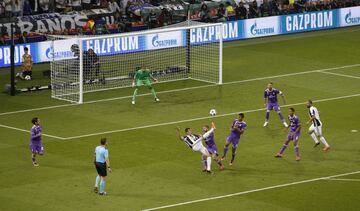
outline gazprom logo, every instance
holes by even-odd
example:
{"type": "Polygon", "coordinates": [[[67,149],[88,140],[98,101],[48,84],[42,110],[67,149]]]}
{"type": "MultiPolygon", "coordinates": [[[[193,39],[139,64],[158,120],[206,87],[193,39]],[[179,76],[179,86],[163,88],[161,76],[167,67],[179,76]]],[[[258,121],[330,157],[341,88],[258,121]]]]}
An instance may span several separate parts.
{"type": "Polygon", "coordinates": [[[174,46],[178,45],[178,40],[176,39],[162,39],[164,40],[159,39],[159,35],[157,33],[152,39],[152,46],[155,47],[167,47],[174,46]]]}
{"type": "Polygon", "coordinates": [[[262,28],[258,28],[257,25],[256,20],[253,25],[250,27],[250,31],[252,35],[256,36],[257,35],[264,35],[271,34],[275,33],[275,29],[274,27],[262,28]]]}
{"type": "Polygon", "coordinates": [[[360,23],[360,17],[352,17],[352,14],[350,9],[349,11],[345,16],[345,22],[348,24],[356,24],[360,23]]]}
{"type": "Polygon", "coordinates": [[[74,57],[74,53],[73,52],[69,50],[70,51],[61,51],[55,52],[53,47],[48,47],[45,52],[46,57],[49,59],[54,59],[58,60],[56,59],[72,58],[74,57]]]}
{"type": "Polygon", "coordinates": [[[48,49],[47,47],[45,54],[48,59],[52,59],[53,57],[53,47],[49,47],[48,49]]]}

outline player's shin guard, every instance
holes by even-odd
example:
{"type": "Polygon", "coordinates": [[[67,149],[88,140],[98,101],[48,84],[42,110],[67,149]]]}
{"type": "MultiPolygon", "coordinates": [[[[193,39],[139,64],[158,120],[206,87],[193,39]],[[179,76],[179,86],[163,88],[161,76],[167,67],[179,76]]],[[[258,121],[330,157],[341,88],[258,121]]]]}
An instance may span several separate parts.
{"type": "Polygon", "coordinates": [[[236,155],[236,148],[233,148],[232,151],[232,157],[230,163],[233,163],[236,155]]]}
{"type": "Polygon", "coordinates": [[[100,181],[100,177],[99,174],[96,178],[95,185],[96,189],[98,186],[100,181]]]}
{"type": "Polygon", "coordinates": [[[132,101],[135,101],[135,99],[138,93],[138,89],[137,87],[134,91],[132,101]]]}
{"type": "Polygon", "coordinates": [[[225,145],[222,158],[225,158],[228,150],[228,147],[226,146],[225,145]]]}
{"type": "Polygon", "coordinates": [[[311,133],[310,135],[312,139],[313,139],[316,144],[320,143],[319,142],[319,141],[316,136],[315,133],[311,133]]]}
{"type": "Polygon", "coordinates": [[[321,135],[320,140],[325,146],[329,146],[327,142],[323,136],[322,137],[321,135]]]}
{"type": "Polygon", "coordinates": [[[207,171],[211,171],[211,159],[213,159],[209,156],[208,158],[207,156],[207,171]]]}
{"type": "Polygon", "coordinates": [[[287,147],[289,145],[284,144],[280,150],[279,154],[283,154],[283,153],[287,147]]]}
{"type": "Polygon", "coordinates": [[[35,163],[36,163],[36,155],[34,154],[32,154],[32,162],[35,163]]]}
{"type": "Polygon", "coordinates": [[[267,109],[265,117],[265,121],[268,122],[270,114],[270,111],[268,110],[267,109]]]}
{"type": "Polygon", "coordinates": [[[284,117],[281,111],[280,110],[278,111],[277,112],[282,122],[286,122],[285,121],[284,117]]]}
{"type": "Polygon", "coordinates": [[[204,169],[207,169],[207,159],[205,158],[204,157],[202,161],[204,169]]]}
{"type": "Polygon", "coordinates": [[[104,193],[105,183],[104,179],[103,181],[102,179],[100,182],[100,193],[104,193]]]}
{"type": "Polygon", "coordinates": [[[152,87],[150,87],[150,90],[152,94],[154,97],[155,98],[157,98],[156,92],[154,88],[152,87]]]}
{"type": "Polygon", "coordinates": [[[295,149],[295,153],[297,157],[300,157],[299,150],[299,146],[297,145],[293,148],[295,149]]]}

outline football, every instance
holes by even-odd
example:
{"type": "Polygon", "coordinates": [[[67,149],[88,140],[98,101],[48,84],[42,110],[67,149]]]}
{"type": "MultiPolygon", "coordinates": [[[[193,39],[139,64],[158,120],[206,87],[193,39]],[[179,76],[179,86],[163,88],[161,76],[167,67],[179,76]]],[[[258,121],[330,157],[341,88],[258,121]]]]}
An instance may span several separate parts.
{"type": "Polygon", "coordinates": [[[30,75],[26,75],[25,78],[25,80],[31,80],[31,76],[30,75]]]}
{"type": "Polygon", "coordinates": [[[211,109],[209,113],[211,116],[215,116],[217,113],[215,109],[211,109]]]}

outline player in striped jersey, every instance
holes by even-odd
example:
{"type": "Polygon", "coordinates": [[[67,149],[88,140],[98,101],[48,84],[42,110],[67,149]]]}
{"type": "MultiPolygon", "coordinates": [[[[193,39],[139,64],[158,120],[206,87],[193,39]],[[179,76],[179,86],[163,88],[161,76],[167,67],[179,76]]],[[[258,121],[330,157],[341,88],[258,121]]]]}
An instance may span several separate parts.
{"type": "Polygon", "coordinates": [[[308,100],[307,104],[307,108],[309,108],[309,112],[310,118],[307,124],[310,124],[311,122],[311,125],[309,129],[309,133],[315,143],[315,145],[314,147],[318,146],[320,144],[319,140],[323,143],[325,147],[324,146],[323,150],[326,151],[330,150],[330,146],[325,139],[322,134],[322,123],[320,119],[319,112],[316,107],[313,106],[313,104],[312,100],[308,100]]]}
{"type": "Polygon", "coordinates": [[[192,132],[191,128],[186,128],[185,131],[186,135],[182,136],[181,135],[179,126],[177,129],[178,136],[181,141],[185,142],[192,150],[196,152],[200,152],[203,156],[203,160],[205,158],[207,163],[206,172],[211,173],[211,156],[207,149],[203,146],[202,140],[205,139],[213,133],[216,128],[214,122],[212,122],[212,124],[211,129],[202,135],[197,135],[192,132]]]}

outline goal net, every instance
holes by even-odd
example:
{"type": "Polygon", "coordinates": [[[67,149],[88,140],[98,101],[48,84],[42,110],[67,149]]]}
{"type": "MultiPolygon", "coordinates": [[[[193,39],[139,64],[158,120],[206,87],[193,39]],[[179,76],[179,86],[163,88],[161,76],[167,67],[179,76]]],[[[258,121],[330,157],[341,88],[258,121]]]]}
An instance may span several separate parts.
{"type": "Polygon", "coordinates": [[[146,31],[96,36],[51,36],[51,74],[52,98],[69,101],[75,103],[83,103],[86,99],[86,93],[122,88],[131,86],[135,72],[143,65],[151,71],[154,77],[158,79],[160,83],[181,80],[196,80],[211,83],[222,84],[222,59],[223,25],[219,23],[208,24],[190,21],[172,26],[146,31]]]}

